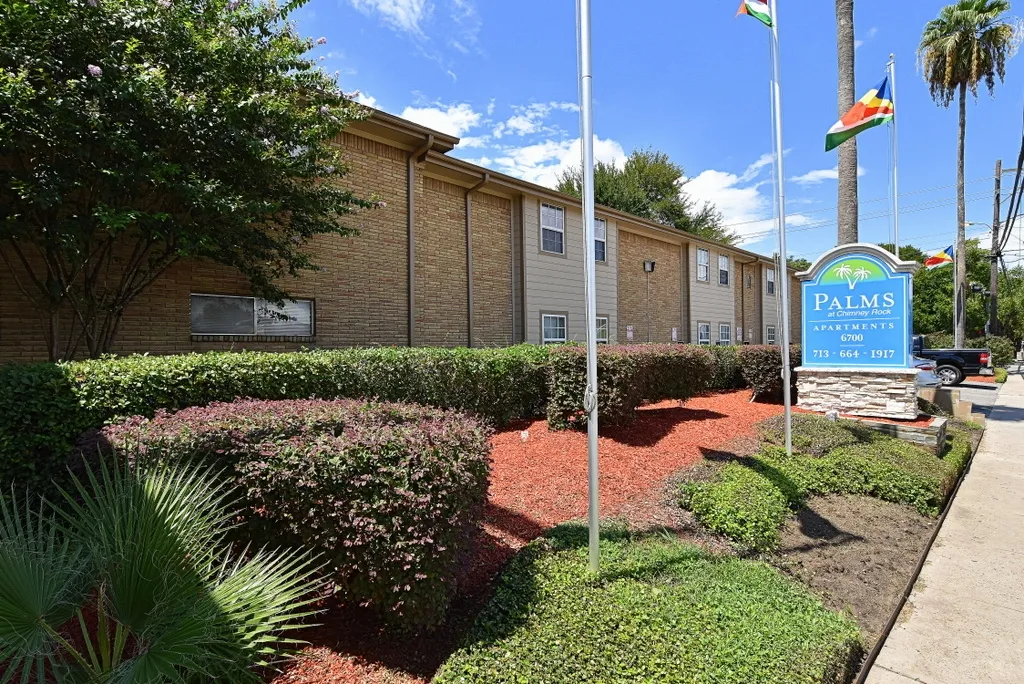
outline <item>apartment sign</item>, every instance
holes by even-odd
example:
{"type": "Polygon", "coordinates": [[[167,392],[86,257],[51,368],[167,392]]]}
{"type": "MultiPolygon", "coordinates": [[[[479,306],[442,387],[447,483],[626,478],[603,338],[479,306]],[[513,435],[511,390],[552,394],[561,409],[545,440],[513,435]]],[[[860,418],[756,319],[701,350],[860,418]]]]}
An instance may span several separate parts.
{"type": "Polygon", "coordinates": [[[903,262],[887,251],[870,244],[842,245],[823,255],[809,271],[797,275],[802,281],[802,346],[804,367],[853,368],[908,368],[911,364],[912,320],[912,275],[919,265],[914,262],[903,262]]]}

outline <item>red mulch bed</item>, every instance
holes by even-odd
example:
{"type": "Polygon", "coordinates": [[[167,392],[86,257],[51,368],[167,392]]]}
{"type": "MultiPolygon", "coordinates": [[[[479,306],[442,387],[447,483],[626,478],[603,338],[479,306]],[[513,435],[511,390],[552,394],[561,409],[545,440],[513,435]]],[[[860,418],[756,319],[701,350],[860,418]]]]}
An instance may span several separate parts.
{"type": "MultiPolygon", "coordinates": [[[[515,424],[493,436],[491,484],[483,526],[473,555],[461,572],[459,590],[445,625],[431,634],[399,637],[388,632],[367,612],[339,606],[318,617],[324,624],[300,635],[311,644],[300,659],[273,680],[273,684],[324,684],[330,683],[404,684],[426,682],[456,646],[486,599],[493,580],[514,553],[555,524],[585,517],[587,509],[587,452],[585,432],[550,432],[544,420],[515,424]]],[[[728,442],[753,433],[755,423],[782,412],[780,405],[749,402],[750,391],[743,390],[699,397],[685,402],[667,401],[642,408],[635,423],[627,427],[603,429],[600,441],[600,507],[602,516],[618,516],[631,501],[644,500],[672,474],[690,466],[728,442]]]]}
{"type": "Polygon", "coordinates": [[[986,376],[976,375],[974,376],[968,376],[965,381],[975,383],[988,383],[995,384],[995,376],[986,376]]]}

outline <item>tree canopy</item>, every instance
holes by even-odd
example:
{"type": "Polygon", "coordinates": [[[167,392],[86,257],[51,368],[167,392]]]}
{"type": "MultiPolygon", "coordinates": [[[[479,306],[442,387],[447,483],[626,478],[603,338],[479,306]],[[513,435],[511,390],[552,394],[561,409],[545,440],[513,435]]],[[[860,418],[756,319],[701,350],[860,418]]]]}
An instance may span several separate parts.
{"type": "MultiPolygon", "coordinates": [[[[929,270],[922,267],[914,276],[913,316],[915,333],[924,334],[939,332],[951,333],[953,329],[953,288],[954,270],[951,265],[929,270]]],[[[976,238],[966,242],[967,263],[966,336],[972,338],[984,335],[985,325],[988,319],[985,295],[971,291],[970,283],[978,283],[987,289],[989,281],[989,250],[981,246],[976,238]]],[[[1000,273],[998,307],[999,319],[1006,335],[1015,340],[1024,339],[1024,270],[1019,267],[1000,273]]],[[[912,245],[900,245],[900,259],[923,263],[929,255],[912,245]]],[[[892,243],[882,243],[881,248],[893,251],[892,243]]]]}
{"type": "MultiPolygon", "coordinates": [[[[699,205],[688,197],[683,190],[686,181],[682,167],[672,162],[665,153],[649,149],[632,151],[622,168],[597,161],[594,175],[596,203],[711,239],[731,244],[737,239],[724,225],[720,212],[708,202],[699,205]]],[[[580,167],[573,167],[560,176],[557,190],[578,197],[582,197],[582,173],[580,167]]]]}
{"type": "Polygon", "coordinates": [[[92,357],[109,351],[125,308],[178,259],[195,256],[237,268],[249,281],[255,294],[280,303],[289,295],[281,278],[317,268],[305,247],[316,235],[352,233],[339,219],[357,208],[373,206],[336,183],[346,170],[332,141],[363,109],[346,99],[334,78],[323,71],[309,51],[326,41],[300,37],[286,17],[302,0],[280,6],[240,0],[6,0],[0,30],[0,256],[31,305],[44,316],[51,359],[71,356],[83,342],[92,357]]]}

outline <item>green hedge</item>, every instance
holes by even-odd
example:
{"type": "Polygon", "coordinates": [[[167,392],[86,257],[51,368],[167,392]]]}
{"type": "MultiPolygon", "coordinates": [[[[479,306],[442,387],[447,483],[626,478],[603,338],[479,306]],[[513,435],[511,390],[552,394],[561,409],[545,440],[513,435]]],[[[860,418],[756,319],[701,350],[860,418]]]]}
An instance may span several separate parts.
{"type": "Polygon", "coordinates": [[[157,409],[178,409],[244,397],[260,399],[357,398],[412,402],[471,412],[499,424],[540,413],[547,400],[547,348],[529,345],[498,349],[366,348],[292,353],[226,352],[154,357],[133,356],[63,364],[8,365],[0,368],[0,483],[6,491],[12,483],[40,492],[52,491],[52,480],[64,474],[66,458],[81,431],[132,415],[152,416],[157,409]]]}
{"type": "Polygon", "coordinates": [[[714,359],[714,370],[709,389],[724,390],[734,389],[743,386],[744,382],[741,371],[739,359],[739,346],[716,346],[706,347],[714,359]]]}
{"type": "MultiPolygon", "coordinates": [[[[627,424],[634,419],[636,408],[646,401],[657,401],[668,398],[687,399],[707,389],[715,370],[714,360],[710,352],[696,345],[652,345],[602,346],[598,352],[598,405],[599,423],[605,425],[627,424]]],[[[548,424],[553,429],[582,428],[588,423],[583,401],[586,385],[586,350],[579,346],[562,346],[552,350],[549,361],[550,368],[547,413],[548,424]]]]}
{"type": "MultiPolygon", "coordinates": [[[[769,397],[780,395],[782,391],[782,360],[781,347],[777,345],[754,345],[738,347],[737,358],[742,378],[745,384],[752,389],[755,397],[769,397]]],[[[790,368],[794,369],[801,364],[801,346],[795,344],[790,346],[790,368]]],[[[791,384],[795,386],[796,374],[794,371],[791,375],[791,384]]]]}
{"type": "MultiPolygon", "coordinates": [[[[768,443],[754,456],[729,463],[710,481],[684,484],[681,489],[681,504],[693,512],[702,524],[742,545],[761,551],[770,550],[778,544],[778,530],[791,509],[799,509],[808,495],[864,495],[911,506],[923,515],[937,516],[972,452],[970,433],[955,427],[948,428],[948,444],[941,458],[912,444],[875,433],[848,421],[831,422],[821,416],[794,416],[793,432],[794,456],[788,456],[782,447],[768,443]]],[[[780,441],[778,421],[770,420],[760,426],[761,433],[769,442],[780,441]]]]}
{"type": "Polygon", "coordinates": [[[509,564],[465,641],[436,674],[435,684],[518,684],[522,683],[571,684],[582,682],[642,682],[702,684],[845,684],[854,673],[864,647],[858,629],[851,617],[827,610],[808,590],[764,563],[709,553],[666,535],[631,538],[623,531],[606,528],[602,533],[601,574],[595,578],[588,570],[586,527],[565,524],[527,546],[509,564]]]}
{"type": "Polygon", "coordinates": [[[343,599],[376,608],[383,616],[404,625],[430,626],[441,621],[455,586],[455,571],[466,550],[471,531],[479,523],[488,489],[489,430],[462,412],[405,404],[382,404],[353,400],[240,401],[184,409],[173,414],[160,410],[152,420],[138,417],[107,427],[79,447],[89,457],[100,451],[119,462],[204,463],[231,479],[239,498],[235,534],[241,543],[256,546],[305,548],[326,564],[337,593],[343,599]]]}

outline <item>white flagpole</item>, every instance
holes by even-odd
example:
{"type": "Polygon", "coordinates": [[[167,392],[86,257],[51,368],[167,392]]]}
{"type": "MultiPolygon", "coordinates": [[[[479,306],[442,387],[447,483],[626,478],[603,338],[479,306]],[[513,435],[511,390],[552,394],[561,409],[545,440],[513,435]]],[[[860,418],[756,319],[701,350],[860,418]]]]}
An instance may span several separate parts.
{"type": "Polygon", "coordinates": [[[599,572],[599,501],[598,448],[597,373],[595,239],[594,210],[594,181],[591,42],[591,0],[577,0],[578,20],[580,120],[582,151],[582,198],[585,244],[586,341],[586,370],[587,384],[584,397],[584,408],[588,415],[588,513],[589,535],[589,565],[592,572],[599,572]]]}
{"type": "Polygon", "coordinates": [[[783,126],[781,104],[781,61],[778,28],[779,20],[779,0],[774,0],[772,9],[773,83],[774,140],[776,163],[776,187],[778,200],[780,263],[780,288],[782,321],[781,332],[782,373],[785,421],[785,439],[787,454],[792,455],[791,369],[790,364],[790,319],[789,310],[790,304],[786,228],[785,180],[783,158],[783,126]]]}
{"type": "Polygon", "coordinates": [[[891,54],[888,66],[893,107],[892,133],[893,149],[893,203],[895,256],[899,259],[900,255],[899,224],[899,188],[898,181],[899,177],[898,164],[898,145],[896,99],[895,56],[891,54]]]}

